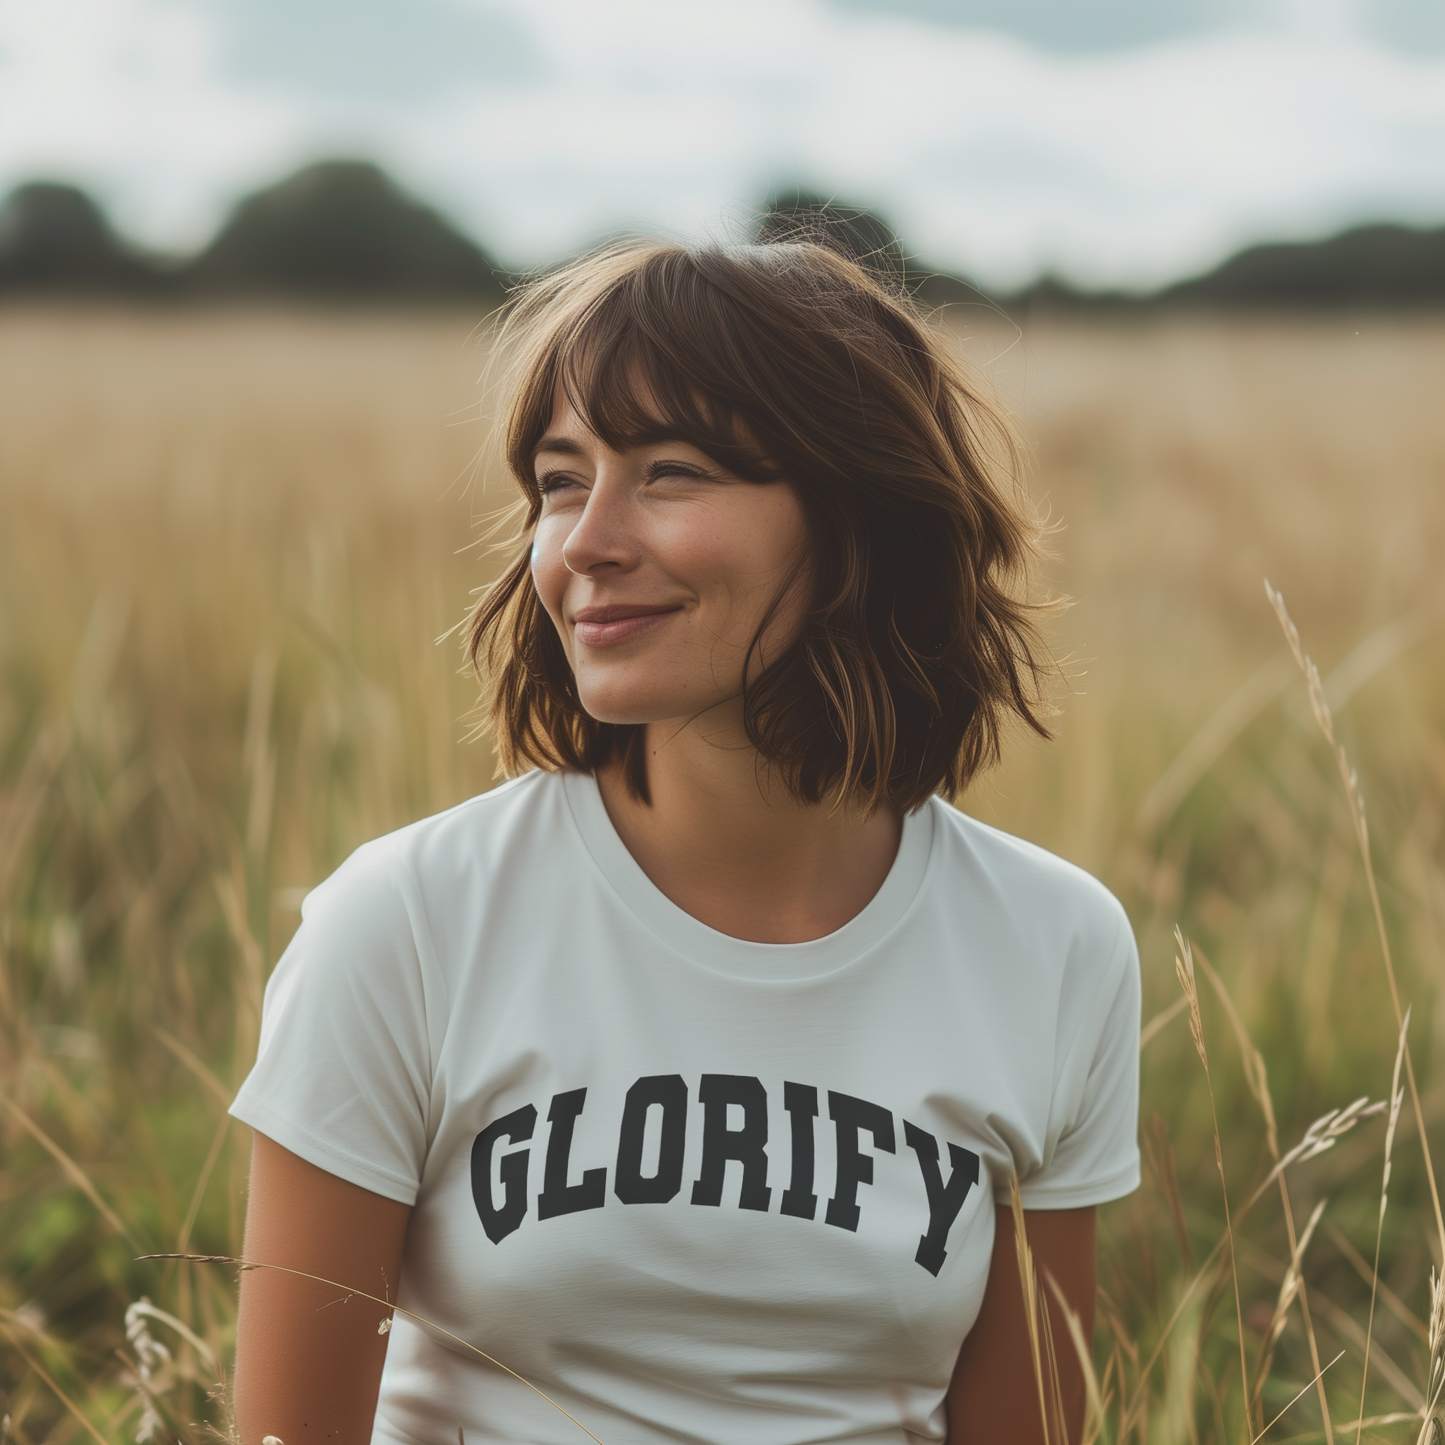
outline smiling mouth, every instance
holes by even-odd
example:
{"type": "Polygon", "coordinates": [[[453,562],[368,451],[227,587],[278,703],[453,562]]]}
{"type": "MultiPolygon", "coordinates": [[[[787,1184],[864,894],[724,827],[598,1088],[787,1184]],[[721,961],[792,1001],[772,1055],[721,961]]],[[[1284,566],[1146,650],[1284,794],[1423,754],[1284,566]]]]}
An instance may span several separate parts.
{"type": "Polygon", "coordinates": [[[682,610],[680,606],[616,605],[582,608],[574,618],[575,638],[591,647],[606,646],[623,642],[651,630],[682,610]]]}

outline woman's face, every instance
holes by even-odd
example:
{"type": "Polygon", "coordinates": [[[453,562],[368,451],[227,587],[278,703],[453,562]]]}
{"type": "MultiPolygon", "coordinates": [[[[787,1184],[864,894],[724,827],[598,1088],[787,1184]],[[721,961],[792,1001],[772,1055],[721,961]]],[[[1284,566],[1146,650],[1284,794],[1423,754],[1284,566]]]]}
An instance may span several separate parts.
{"type": "Polygon", "coordinates": [[[562,639],[585,710],[598,721],[630,724],[692,719],[740,696],[747,649],[775,598],[783,598],[754,657],[754,671],[777,656],[796,633],[805,605],[806,528],[798,497],[786,482],[752,483],[734,477],[689,443],[659,440],[616,453],[601,442],[563,398],[535,454],[535,471],[543,502],[534,537],[532,572],[538,595],[562,639]]]}

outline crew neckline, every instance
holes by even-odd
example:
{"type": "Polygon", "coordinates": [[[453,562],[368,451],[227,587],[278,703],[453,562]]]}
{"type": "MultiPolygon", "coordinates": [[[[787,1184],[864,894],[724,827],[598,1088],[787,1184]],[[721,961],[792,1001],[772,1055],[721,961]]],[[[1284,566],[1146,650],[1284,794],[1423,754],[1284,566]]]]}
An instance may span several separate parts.
{"type": "Polygon", "coordinates": [[[628,909],[665,942],[691,962],[711,972],[750,982],[794,982],[821,977],[851,965],[877,946],[902,919],[919,891],[933,848],[935,801],[903,817],[899,849],[884,882],[863,909],[840,928],[818,939],[788,944],[768,944],[739,939],[708,926],[674,903],[650,879],[626,847],[608,815],[594,776],[577,771],[561,774],[565,799],[583,841],[600,872],[628,909]]]}

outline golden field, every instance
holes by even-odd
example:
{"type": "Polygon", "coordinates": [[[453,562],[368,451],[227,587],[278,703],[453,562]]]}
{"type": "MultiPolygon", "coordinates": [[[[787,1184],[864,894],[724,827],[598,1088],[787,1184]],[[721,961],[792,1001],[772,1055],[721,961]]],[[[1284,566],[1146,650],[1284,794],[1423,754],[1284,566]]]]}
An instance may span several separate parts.
{"type": "MultiPolygon", "coordinates": [[[[298,899],[363,840],[489,786],[494,767],[484,742],[467,741],[473,689],[452,629],[492,566],[476,523],[506,492],[473,465],[487,438],[476,386],[484,362],[475,316],[8,309],[0,314],[0,1378],[6,1436],[19,1442],[201,1438],[226,1421],[214,1388],[231,1342],[234,1276],[226,1266],[137,1262],[147,1252],[238,1252],[247,1140],[223,1111],[254,1050],[261,984],[296,924],[298,899]]],[[[1102,1214],[1096,1438],[1122,1442],[1247,1442],[1288,1405],[1267,1441],[1325,1439],[1315,1371],[1322,1366],[1334,1439],[1355,1439],[1368,1332],[1364,1439],[1429,1442],[1445,1344],[1431,1337],[1430,1271],[1442,1255],[1409,1088],[1399,1117],[1376,1291],[1371,1287],[1388,1117],[1369,1117],[1248,1201],[1315,1119],[1358,1098],[1390,1099],[1398,1026],[1347,792],[1262,586],[1279,587],[1313,656],[1360,791],[1423,1115],[1439,1143],[1445,1113],[1445,762],[1445,319],[1036,318],[1019,337],[996,316],[962,310],[949,323],[1021,416],[1034,448],[1033,487],[1058,525],[1050,583],[1076,600],[1054,627],[1073,679],[1052,745],[1020,741],[965,806],[1094,870],[1125,900],[1139,936],[1145,979],[1144,1188],[1102,1214]],[[1191,940],[1235,1244],[1231,1263],[1207,1083],[1175,976],[1175,925],[1191,940]],[[1286,1207],[1304,1266],[1297,1288],[1286,1207]]]]}

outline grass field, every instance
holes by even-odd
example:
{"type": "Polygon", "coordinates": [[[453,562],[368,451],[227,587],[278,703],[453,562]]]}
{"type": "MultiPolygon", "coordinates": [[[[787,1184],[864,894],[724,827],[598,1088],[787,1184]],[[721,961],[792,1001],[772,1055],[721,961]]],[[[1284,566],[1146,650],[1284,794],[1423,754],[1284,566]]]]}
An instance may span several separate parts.
{"type": "MultiPolygon", "coordinates": [[[[24,1442],[200,1438],[224,1413],[209,1393],[232,1340],[234,1277],[226,1267],[136,1262],[143,1252],[237,1252],[248,1140],[223,1109],[253,1054],[262,981],[295,926],[299,898],[361,841],[490,785],[486,744],[465,741],[473,692],[455,638],[437,645],[489,572],[473,520],[497,500],[470,472],[486,433],[475,406],[480,357],[470,316],[135,315],[14,309],[0,313],[0,1381],[6,1436],[24,1442]]],[[[1279,586],[1314,658],[1359,784],[1424,1118],[1445,1128],[1445,988],[1445,422],[1445,321],[1168,319],[1109,324],[1039,319],[1019,341],[989,317],[959,316],[961,343],[989,366],[1035,440],[1035,486],[1059,524],[1053,583],[1076,599],[1055,634],[1076,675],[1052,745],[1021,742],[966,801],[976,815],[1049,846],[1100,874],[1131,910],[1145,967],[1144,1189],[1103,1213],[1097,1358],[1106,1441],[1246,1442],[1342,1351],[1323,1376],[1336,1439],[1355,1439],[1368,1329],[1367,1439],[1432,1440],[1422,1414],[1445,1366],[1431,1332],[1430,1272],[1441,1251],[1409,1089],[1398,1121],[1374,1315],[1370,1313],[1387,1119],[1369,1118],[1287,1174],[1244,1211],[1272,1164],[1328,1109],[1390,1097],[1398,1027],[1347,793],[1262,586],[1279,586]],[[1236,1242],[1231,1270],[1209,1095],[1175,976],[1175,925],[1191,940],[1236,1242]],[[1296,1288],[1286,1213],[1299,1240],[1322,1201],[1296,1288]]],[[[1311,1386],[1265,1439],[1324,1439],[1319,1393],[1311,1386]]]]}

